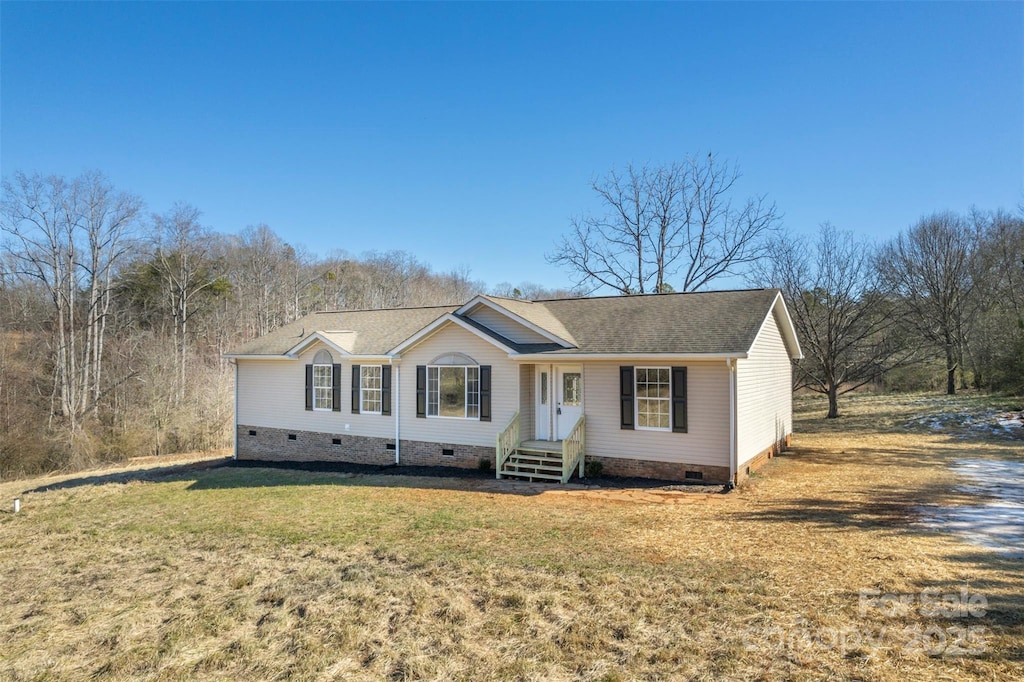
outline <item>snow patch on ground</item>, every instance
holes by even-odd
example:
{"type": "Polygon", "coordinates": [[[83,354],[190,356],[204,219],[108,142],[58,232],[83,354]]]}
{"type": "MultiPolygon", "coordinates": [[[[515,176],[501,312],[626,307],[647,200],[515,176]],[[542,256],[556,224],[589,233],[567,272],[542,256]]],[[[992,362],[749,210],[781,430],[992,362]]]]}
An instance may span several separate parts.
{"type": "Polygon", "coordinates": [[[1024,427],[1024,415],[1014,417],[1012,414],[1008,413],[1005,415],[997,415],[997,423],[1001,426],[1006,429],[1020,428],[1024,427]]]}
{"type": "Polygon", "coordinates": [[[978,504],[954,507],[930,507],[923,509],[925,525],[962,535],[968,542],[1024,559],[1024,462],[997,460],[963,459],[954,461],[952,471],[965,479],[965,484],[956,487],[957,491],[979,497],[978,504]]]}
{"type": "Polygon", "coordinates": [[[966,409],[954,412],[943,412],[916,416],[907,421],[907,426],[925,427],[935,431],[956,430],[958,437],[996,437],[1002,439],[1024,439],[1024,412],[1002,412],[997,410],[975,411],[966,409]]]}

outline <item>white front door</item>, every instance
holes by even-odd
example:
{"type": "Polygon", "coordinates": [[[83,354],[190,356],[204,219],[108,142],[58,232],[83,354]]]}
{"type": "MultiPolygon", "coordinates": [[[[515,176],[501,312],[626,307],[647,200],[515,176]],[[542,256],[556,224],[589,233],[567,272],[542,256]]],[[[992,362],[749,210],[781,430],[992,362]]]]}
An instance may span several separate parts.
{"type": "Polygon", "coordinates": [[[550,366],[537,365],[535,375],[536,384],[535,421],[536,425],[535,432],[535,438],[539,440],[549,440],[551,436],[551,391],[550,366]]]}
{"type": "Polygon", "coordinates": [[[578,366],[558,366],[555,370],[555,408],[556,439],[561,440],[567,437],[583,413],[583,397],[582,368],[578,366]]]}

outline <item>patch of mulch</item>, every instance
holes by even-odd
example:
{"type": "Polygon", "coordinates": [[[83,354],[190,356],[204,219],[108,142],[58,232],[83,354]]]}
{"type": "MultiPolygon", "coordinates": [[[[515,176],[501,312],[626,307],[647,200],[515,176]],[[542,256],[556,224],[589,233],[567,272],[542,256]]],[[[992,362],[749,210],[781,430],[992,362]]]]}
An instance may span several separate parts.
{"type": "Polygon", "coordinates": [[[241,468],[266,468],[325,473],[339,473],[361,475],[417,476],[422,477],[484,479],[494,478],[494,472],[475,469],[438,466],[379,465],[338,462],[315,461],[307,462],[248,460],[230,460],[226,466],[241,468]]]}
{"type": "MultiPolygon", "coordinates": [[[[317,461],[309,462],[246,460],[228,460],[223,466],[242,468],[266,468],[313,472],[364,475],[404,476],[434,478],[474,479],[478,480],[495,479],[495,471],[454,467],[436,466],[380,465],[317,461]]],[[[635,477],[600,476],[581,479],[573,478],[569,483],[588,487],[616,489],[646,489],[693,493],[714,494],[725,492],[725,486],[635,477]]],[[[534,481],[557,487],[561,484],[555,481],[534,481]]],[[[517,479],[502,479],[513,482],[517,479]]]]}

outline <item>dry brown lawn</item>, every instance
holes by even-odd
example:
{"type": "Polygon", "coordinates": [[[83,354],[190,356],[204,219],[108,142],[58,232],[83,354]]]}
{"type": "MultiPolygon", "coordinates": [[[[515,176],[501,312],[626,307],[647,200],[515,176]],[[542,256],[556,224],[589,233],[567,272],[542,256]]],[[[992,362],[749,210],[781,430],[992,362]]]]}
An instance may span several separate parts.
{"type": "Polygon", "coordinates": [[[825,423],[818,401],[800,400],[795,446],[734,494],[711,496],[657,490],[633,494],[456,479],[348,475],[214,466],[219,461],[140,462],[127,469],[0,483],[0,679],[286,679],[315,680],[386,679],[714,679],[1013,680],[1024,672],[1024,561],[986,550],[919,523],[919,504],[966,503],[946,465],[958,457],[1024,459],[1024,442],[907,425],[915,415],[950,407],[943,399],[867,397],[848,400],[849,417],[825,423]],[[930,613],[917,602],[898,610],[892,602],[861,605],[862,589],[918,596],[924,590],[983,595],[988,603],[974,616],[930,613]],[[20,494],[22,513],[10,513],[10,500],[20,494]]]}

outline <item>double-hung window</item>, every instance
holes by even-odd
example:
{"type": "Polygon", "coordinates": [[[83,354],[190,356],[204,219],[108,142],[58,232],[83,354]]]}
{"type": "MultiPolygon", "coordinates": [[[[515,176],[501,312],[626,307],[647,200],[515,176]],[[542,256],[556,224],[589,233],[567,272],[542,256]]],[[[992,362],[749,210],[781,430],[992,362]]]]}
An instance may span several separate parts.
{"type": "Polygon", "coordinates": [[[480,419],[480,375],[478,366],[427,366],[427,416],[472,419],[480,419]]]}
{"type": "Polygon", "coordinates": [[[664,430],[671,430],[671,371],[669,367],[651,368],[637,367],[635,371],[636,405],[636,428],[641,429],[664,430]]]}
{"type": "Polygon", "coordinates": [[[313,364],[313,410],[333,410],[333,377],[332,373],[333,369],[331,364],[313,364]]]}
{"type": "Polygon", "coordinates": [[[382,365],[364,365],[360,367],[361,376],[360,381],[360,404],[362,413],[380,414],[382,410],[382,365]]]}

